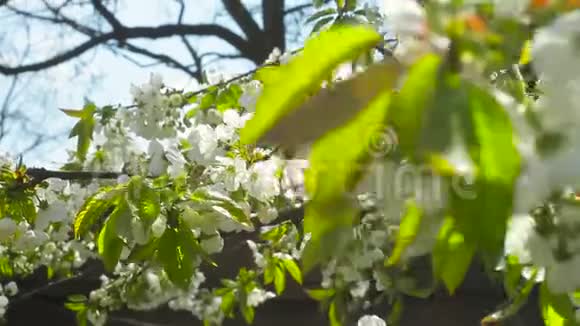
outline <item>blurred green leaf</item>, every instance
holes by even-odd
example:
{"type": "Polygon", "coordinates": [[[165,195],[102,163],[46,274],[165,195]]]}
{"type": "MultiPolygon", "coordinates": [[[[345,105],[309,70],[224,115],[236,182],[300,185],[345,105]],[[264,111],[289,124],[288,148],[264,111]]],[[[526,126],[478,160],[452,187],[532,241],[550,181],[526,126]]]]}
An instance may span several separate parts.
{"type": "MultiPolygon", "coordinates": [[[[384,93],[390,93],[401,72],[401,67],[395,60],[388,59],[384,61],[371,65],[363,72],[352,78],[334,83],[331,87],[327,87],[310,98],[301,106],[279,120],[261,139],[264,143],[281,145],[287,148],[291,148],[316,141],[325,135],[345,125],[358,115],[384,93]],[[298,125],[301,132],[295,132],[298,125]]],[[[383,123],[382,122],[373,122],[376,126],[383,123]]],[[[376,127],[371,124],[371,128],[376,127]]]]}
{"type": "Polygon", "coordinates": [[[311,202],[306,207],[304,222],[305,232],[311,232],[311,238],[306,247],[302,258],[303,268],[305,273],[320,262],[326,259],[335,252],[341,250],[340,246],[344,244],[346,240],[352,236],[352,224],[358,213],[353,202],[347,194],[356,184],[360,178],[366,172],[366,165],[371,158],[370,147],[373,137],[382,132],[387,111],[390,96],[389,92],[384,92],[345,126],[339,128],[328,134],[313,145],[309,159],[310,167],[305,173],[305,187],[311,198],[311,202]]]}
{"type": "Polygon", "coordinates": [[[225,316],[229,317],[233,317],[233,312],[235,304],[236,297],[234,291],[228,288],[226,293],[222,295],[221,309],[224,313],[225,316]]]}
{"type": "Polygon", "coordinates": [[[284,291],[286,284],[286,277],[285,272],[283,268],[284,265],[276,265],[274,272],[274,284],[276,292],[279,296],[284,291]]]}
{"type": "Polygon", "coordinates": [[[313,299],[318,301],[322,301],[330,298],[334,296],[336,290],[332,289],[309,289],[305,291],[307,292],[307,294],[313,299]]]}
{"type": "Polygon", "coordinates": [[[252,324],[255,316],[255,310],[253,307],[249,306],[244,302],[244,303],[240,304],[240,309],[245,321],[246,321],[247,324],[252,324]]]}
{"type": "Polygon", "coordinates": [[[520,293],[519,288],[523,266],[518,262],[518,258],[515,256],[507,256],[505,259],[504,285],[504,288],[507,293],[509,297],[514,297],[520,293]]]}
{"type": "Polygon", "coordinates": [[[273,127],[278,120],[303,103],[308,95],[319,88],[322,81],[327,78],[335,67],[341,63],[354,58],[380,41],[380,35],[371,28],[358,26],[339,27],[326,31],[315,38],[307,42],[303,51],[287,64],[274,68],[267,69],[259,72],[257,78],[264,83],[263,91],[257,102],[256,114],[241,131],[240,136],[243,143],[252,144],[259,140],[263,134],[273,127]]]}
{"type": "Polygon", "coordinates": [[[242,94],[242,90],[240,85],[234,83],[227,86],[219,91],[218,95],[215,101],[216,109],[221,112],[230,109],[235,109],[240,107],[239,103],[239,99],[242,94]]]}
{"type": "Polygon", "coordinates": [[[467,98],[472,128],[471,135],[465,137],[469,145],[471,158],[477,167],[477,177],[470,190],[473,196],[465,196],[461,189],[452,189],[452,215],[456,218],[458,223],[457,228],[465,235],[467,240],[477,244],[490,264],[495,264],[494,259],[502,251],[507,221],[512,212],[514,183],[520,171],[520,157],[514,143],[513,129],[508,114],[488,92],[474,85],[467,85],[467,98]]]}
{"type": "Polygon", "coordinates": [[[271,284],[274,280],[275,273],[276,269],[276,264],[274,263],[268,263],[265,269],[264,270],[264,284],[267,285],[271,284]]]}
{"type": "Polygon", "coordinates": [[[8,257],[0,257],[0,276],[7,278],[12,278],[13,276],[13,272],[12,261],[13,260],[8,257]]]}
{"type": "Polygon", "coordinates": [[[452,218],[447,217],[441,230],[432,254],[433,265],[435,276],[443,281],[450,293],[453,294],[457,288],[462,282],[471,264],[475,251],[474,245],[465,241],[463,234],[456,229],[452,218]]]}
{"type": "Polygon", "coordinates": [[[389,121],[396,130],[399,140],[399,144],[403,152],[407,154],[413,154],[417,147],[419,141],[420,133],[425,117],[424,118],[425,111],[433,102],[439,79],[439,73],[441,62],[441,58],[435,55],[427,55],[421,59],[411,68],[401,89],[397,94],[394,94],[389,111],[389,121]]]}
{"type": "Polygon", "coordinates": [[[400,223],[394,248],[390,256],[387,261],[387,266],[391,266],[397,264],[401,258],[406,248],[413,243],[420,228],[423,214],[420,207],[418,207],[414,201],[407,201],[405,213],[400,223]]]}
{"type": "Polygon", "coordinates": [[[551,293],[545,281],[540,287],[540,306],[543,319],[546,326],[573,326],[578,324],[575,320],[575,308],[570,298],[567,294],[555,294],[551,293]]]}
{"type": "Polygon", "coordinates": [[[341,312],[339,307],[337,307],[337,301],[335,298],[330,305],[328,312],[328,317],[330,322],[330,326],[342,326],[342,324],[340,314],[341,312]]]}
{"type": "Polygon", "coordinates": [[[208,87],[205,93],[201,99],[198,107],[196,108],[199,110],[206,110],[210,108],[215,106],[217,97],[219,92],[219,87],[215,86],[212,86],[208,87]]]}
{"type": "Polygon", "coordinates": [[[356,9],[357,5],[357,0],[343,0],[346,1],[345,6],[346,4],[345,9],[348,11],[352,11],[356,9]]]}

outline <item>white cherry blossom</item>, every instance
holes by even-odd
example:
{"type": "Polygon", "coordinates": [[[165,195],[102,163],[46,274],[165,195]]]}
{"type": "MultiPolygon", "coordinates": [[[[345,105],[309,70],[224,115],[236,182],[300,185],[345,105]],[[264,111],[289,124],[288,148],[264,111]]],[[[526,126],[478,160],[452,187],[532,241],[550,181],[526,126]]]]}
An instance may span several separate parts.
{"type": "Polygon", "coordinates": [[[357,325],[358,326],[387,326],[386,322],[382,319],[379,317],[375,315],[365,315],[358,320],[357,325]]]}

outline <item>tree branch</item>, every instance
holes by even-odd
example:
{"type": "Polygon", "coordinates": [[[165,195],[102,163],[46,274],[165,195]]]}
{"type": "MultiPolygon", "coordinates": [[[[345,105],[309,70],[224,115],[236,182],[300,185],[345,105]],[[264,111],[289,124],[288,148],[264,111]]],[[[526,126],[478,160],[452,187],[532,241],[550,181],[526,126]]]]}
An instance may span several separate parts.
{"type": "Polygon", "coordinates": [[[247,9],[241,2],[241,0],[221,0],[226,10],[242,30],[245,35],[247,40],[255,42],[261,40],[263,32],[260,29],[256,22],[253,18],[251,14],[247,9]]]}
{"type": "Polygon", "coordinates": [[[107,171],[103,172],[99,171],[62,171],[48,170],[44,168],[28,168],[25,173],[32,179],[32,183],[37,184],[47,179],[52,178],[57,178],[63,180],[80,180],[103,179],[116,179],[123,175],[127,175],[126,173],[118,172],[111,172],[107,171]]]}
{"type": "Polygon", "coordinates": [[[107,9],[104,5],[101,0],[91,0],[91,2],[98,13],[110,24],[113,29],[113,30],[120,31],[124,28],[123,26],[118,19],[114,16],[112,12],[107,9]]]}
{"type": "Polygon", "coordinates": [[[129,51],[149,57],[157,60],[165,64],[170,67],[178,69],[184,72],[190,76],[197,79],[199,74],[198,70],[193,71],[186,66],[171,57],[167,56],[168,55],[154,53],[146,49],[127,43],[123,46],[129,51]]]}
{"type": "Polygon", "coordinates": [[[0,65],[0,74],[9,75],[14,75],[26,72],[37,71],[52,67],[77,57],[89,50],[97,46],[112,40],[122,41],[124,39],[144,38],[149,39],[153,39],[164,38],[174,36],[194,35],[201,36],[214,36],[222,39],[239,50],[245,56],[256,62],[256,60],[260,60],[262,55],[250,46],[248,42],[230,30],[222,26],[214,24],[186,25],[182,25],[169,24],[155,27],[140,27],[126,28],[122,34],[115,31],[98,35],[75,47],[63,53],[54,56],[48,59],[34,63],[12,67],[5,65],[0,65]]]}
{"type": "Polygon", "coordinates": [[[285,50],[285,27],[284,18],[285,0],[262,0],[263,21],[264,31],[266,40],[265,45],[269,53],[273,48],[278,47],[283,53],[285,50]]]}

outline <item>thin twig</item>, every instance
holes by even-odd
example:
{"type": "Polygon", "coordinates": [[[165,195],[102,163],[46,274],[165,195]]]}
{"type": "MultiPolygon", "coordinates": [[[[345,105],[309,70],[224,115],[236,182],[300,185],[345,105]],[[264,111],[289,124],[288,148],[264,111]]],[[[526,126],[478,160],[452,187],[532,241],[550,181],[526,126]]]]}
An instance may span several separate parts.
{"type": "Polygon", "coordinates": [[[63,180],[80,180],[103,179],[116,179],[123,175],[127,175],[127,173],[120,172],[100,171],[66,171],[48,170],[44,168],[30,168],[26,170],[26,174],[32,179],[32,185],[38,184],[47,179],[52,178],[57,178],[63,180]]]}

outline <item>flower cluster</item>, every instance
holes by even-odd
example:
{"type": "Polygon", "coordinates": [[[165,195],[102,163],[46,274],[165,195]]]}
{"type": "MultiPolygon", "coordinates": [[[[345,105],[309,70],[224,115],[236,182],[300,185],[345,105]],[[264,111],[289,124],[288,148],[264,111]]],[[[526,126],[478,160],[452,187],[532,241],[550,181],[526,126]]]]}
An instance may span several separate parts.
{"type": "MultiPolygon", "coordinates": [[[[357,151],[359,144],[349,138],[346,163],[358,172],[343,176],[315,176],[302,173],[317,162],[291,158],[277,147],[249,145],[241,141],[242,128],[260,119],[260,109],[256,110],[258,97],[268,92],[268,78],[294,82],[273,74],[225,81],[222,75],[208,73],[208,88],[194,91],[173,89],[156,74],[145,84],[131,87],[132,105],[98,107],[89,103],[82,111],[64,110],[69,116],[80,119],[70,135],[78,137],[78,147],[62,170],[79,170],[69,175],[105,171],[108,179],[88,178],[81,180],[29,179],[25,169],[0,153],[0,260],[10,259],[10,274],[25,277],[44,265],[52,276],[71,275],[91,258],[100,258],[108,273],[88,296],[71,299],[67,306],[93,325],[105,325],[108,317],[118,309],[151,310],[167,304],[173,310],[186,310],[207,324],[218,325],[239,312],[248,323],[254,319],[254,308],[284,292],[287,275],[300,284],[303,280],[300,262],[310,259],[308,250],[328,239],[335,240],[334,251],[315,261],[323,274],[318,299],[332,301],[350,312],[368,310],[378,297],[391,299],[433,291],[399,267],[398,262],[413,263],[415,258],[432,253],[437,245],[474,257],[474,253],[454,242],[466,241],[479,248],[498,248],[492,255],[502,255],[500,241],[505,240],[505,256],[516,257],[525,277],[544,282],[553,294],[576,292],[580,287],[580,276],[568,271],[580,269],[580,198],[575,194],[580,180],[575,164],[580,160],[577,130],[580,119],[579,10],[562,9],[555,2],[523,0],[489,1],[487,5],[444,1],[384,0],[383,15],[369,6],[350,12],[323,10],[317,15],[337,15],[337,21],[362,15],[364,23],[380,31],[384,22],[397,41],[391,55],[410,72],[398,95],[390,99],[389,119],[403,125],[401,149],[395,148],[390,158],[374,158],[380,169],[367,174],[359,188],[351,191],[360,171],[355,164],[372,160],[357,151]],[[240,269],[234,279],[222,279],[219,286],[209,286],[204,271],[225,248],[228,239],[242,237],[253,256],[255,267],[240,269]],[[296,209],[346,203],[360,214],[350,220],[327,219],[316,226],[303,224],[284,213],[296,209]],[[505,59],[518,54],[509,41],[520,45],[518,30],[527,30],[529,21],[541,22],[531,41],[532,65],[539,83],[525,81],[520,68],[505,59]],[[484,214],[481,204],[500,207],[489,212],[498,224],[509,220],[506,233],[491,240],[473,237],[465,222],[482,223],[468,215],[484,214]],[[454,184],[456,175],[477,182],[477,190],[483,189],[484,201],[454,184]],[[429,101],[428,117],[397,116],[413,110],[393,110],[423,107],[429,101]],[[437,73],[423,78],[433,67],[421,60],[428,58],[445,58],[437,73]],[[331,177],[348,186],[348,195],[334,183],[331,177]],[[541,8],[558,15],[536,15],[541,8]],[[513,78],[508,84],[500,84],[500,78],[513,78]]],[[[304,93],[322,85],[331,95],[334,84],[353,85],[353,106],[368,88],[355,85],[375,58],[369,55],[368,62],[334,64],[331,76],[311,89],[294,85],[304,93]]],[[[307,64],[275,49],[266,61],[267,67],[307,64]]],[[[10,298],[18,293],[18,286],[13,282],[0,285],[0,318],[5,314],[10,298]]],[[[358,320],[358,326],[386,326],[384,319],[367,314],[358,320]]],[[[446,276],[437,275],[451,289],[457,285],[446,276]]],[[[319,152],[324,140],[313,145],[319,152]]],[[[336,160],[344,159],[335,147],[336,160]]]]}

